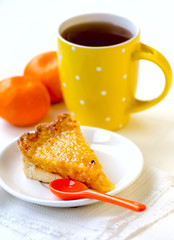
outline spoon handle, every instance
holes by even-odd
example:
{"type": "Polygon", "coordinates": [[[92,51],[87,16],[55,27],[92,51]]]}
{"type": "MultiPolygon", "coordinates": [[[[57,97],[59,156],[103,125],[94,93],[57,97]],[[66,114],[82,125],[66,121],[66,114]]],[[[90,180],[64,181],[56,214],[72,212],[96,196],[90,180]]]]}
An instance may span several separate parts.
{"type": "Polygon", "coordinates": [[[117,197],[116,196],[112,196],[107,194],[101,193],[94,190],[88,189],[90,190],[87,190],[83,191],[83,196],[87,198],[90,198],[106,202],[120,206],[134,211],[140,212],[145,210],[146,208],[146,206],[144,204],[134,201],[117,197]]]}

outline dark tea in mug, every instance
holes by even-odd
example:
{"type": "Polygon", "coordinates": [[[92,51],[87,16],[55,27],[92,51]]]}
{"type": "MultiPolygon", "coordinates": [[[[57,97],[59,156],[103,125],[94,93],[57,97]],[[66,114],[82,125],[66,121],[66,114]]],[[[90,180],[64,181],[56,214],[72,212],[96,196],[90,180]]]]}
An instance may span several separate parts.
{"type": "Polygon", "coordinates": [[[79,45],[95,47],[98,46],[98,47],[107,46],[118,44],[124,42],[128,40],[132,37],[132,33],[126,29],[111,23],[103,22],[89,22],[87,23],[80,23],[76,25],[74,25],[68,28],[61,33],[62,37],[68,41],[79,45]]]}

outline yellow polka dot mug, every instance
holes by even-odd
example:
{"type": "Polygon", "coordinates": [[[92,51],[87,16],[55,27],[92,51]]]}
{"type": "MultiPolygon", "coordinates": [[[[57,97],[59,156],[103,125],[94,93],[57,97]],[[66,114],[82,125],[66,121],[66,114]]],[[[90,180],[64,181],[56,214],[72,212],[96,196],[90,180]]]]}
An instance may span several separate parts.
{"type": "MultiPolygon", "coordinates": [[[[124,126],[128,121],[131,113],[141,111],[153,106],[159,102],[165,97],[169,90],[172,82],[172,73],[170,65],[164,56],[154,49],[140,42],[140,32],[138,27],[131,21],[123,17],[115,15],[97,13],[99,14],[87,14],[74,17],[63,22],[59,27],[57,39],[58,43],[58,63],[63,94],[66,106],[72,117],[80,121],[80,125],[88,125],[112,130],[116,130],[124,126]],[[74,42],[65,37],[64,34],[69,29],[77,28],[83,30],[90,24],[104,26],[108,24],[115,26],[132,34],[127,39],[120,42],[114,42],[109,45],[107,42],[96,46],[96,43],[92,46],[85,43],[74,42]],[[139,62],[142,59],[150,61],[158,65],[164,73],[165,79],[165,86],[161,94],[153,100],[143,101],[136,98],[135,95],[137,86],[139,62]]],[[[87,39],[84,32],[81,37],[87,39]]],[[[108,40],[107,35],[102,41],[108,40]]],[[[99,36],[98,41],[103,38],[99,36]]],[[[76,35],[77,40],[81,39],[76,35]]],[[[92,27],[88,28],[91,32],[92,27]]],[[[96,31],[92,32],[96,35],[96,31]]]]}

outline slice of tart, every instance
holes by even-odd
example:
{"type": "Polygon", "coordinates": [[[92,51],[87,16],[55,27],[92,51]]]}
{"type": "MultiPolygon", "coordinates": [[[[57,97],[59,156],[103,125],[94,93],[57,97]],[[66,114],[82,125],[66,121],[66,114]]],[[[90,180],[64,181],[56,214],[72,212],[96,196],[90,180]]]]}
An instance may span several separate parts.
{"type": "Polygon", "coordinates": [[[86,184],[90,188],[103,192],[107,192],[113,190],[115,186],[109,180],[104,173],[101,165],[94,152],[86,141],[81,132],[79,123],[71,118],[69,114],[64,113],[59,115],[54,122],[47,124],[40,124],[35,128],[35,132],[31,133],[25,133],[18,139],[18,147],[21,152],[23,164],[23,169],[26,177],[48,183],[57,178],[63,178],[77,180],[86,184]]]}

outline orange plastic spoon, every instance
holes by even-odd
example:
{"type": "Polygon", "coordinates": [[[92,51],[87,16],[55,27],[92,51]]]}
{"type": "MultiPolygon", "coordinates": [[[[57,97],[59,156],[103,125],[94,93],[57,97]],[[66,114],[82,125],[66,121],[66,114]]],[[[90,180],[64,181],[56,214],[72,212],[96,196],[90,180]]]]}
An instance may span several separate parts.
{"type": "Polygon", "coordinates": [[[59,179],[52,181],[49,185],[50,190],[57,196],[65,200],[72,200],[84,198],[90,198],[114,204],[135,211],[140,212],[145,210],[147,208],[144,204],[137,202],[117,197],[102,193],[96,191],[88,188],[87,186],[80,182],[74,180],[62,179],[59,179]]]}

